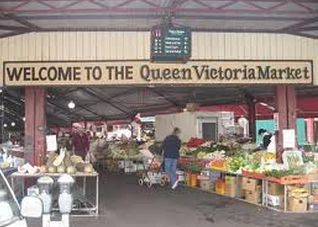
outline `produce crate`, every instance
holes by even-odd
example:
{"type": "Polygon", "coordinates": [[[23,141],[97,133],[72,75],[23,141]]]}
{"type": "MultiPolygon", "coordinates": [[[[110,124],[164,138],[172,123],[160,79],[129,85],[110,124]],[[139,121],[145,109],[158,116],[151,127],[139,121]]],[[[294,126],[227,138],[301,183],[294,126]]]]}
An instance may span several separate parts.
{"type": "Polygon", "coordinates": [[[260,204],[261,202],[262,197],[261,194],[262,196],[262,191],[261,186],[255,186],[257,187],[253,190],[245,190],[245,200],[250,203],[255,204],[260,204]]]}
{"type": "Polygon", "coordinates": [[[225,188],[226,190],[225,186],[225,182],[223,180],[219,180],[215,182],[215,191],[216,193],[224,195],[225,193],[225,188]]]}
{"type": "Polygon", "coordinates": [[[271,195],[276,195],[276,196],[284,194],[284,186],[280,184],[272,182],[268,182],[268,193],[271,195]]]}
{"type": "Polygon", "coordinates": [[[308,174],[307,176],[308,180],[308,182],[314,181],[317,181],[318,179],[318,174],[316,173],[312,174],[308,174]]]}
{"type": "Polygon", "coordinates": [[[262,184],[260,180],[251,178],[243,177],[242,180],[242,189],[251,191],[255,191],[257,189],[258,185],[262,184]]]}
{"type": "Polygon", "coordinates": [[[204,189],[202,190],[210,191],[211,185],[211,184],[210,180],[202,179],[198,181],[200,181],[200,188],[204,189]]]}
{"type": "Polygon", "coordinates": [[[308,183],[308,177],[305,175],[292,175],[288,176],[280,178],[267,177],[267,178],[269,181],[287,185],[288,184],[303,184],[308,183]]]}
{"type": "Polygon", "coordinates": [[[243,176],[257,179],[264,179],[265,177],[265,175],[260,173],[256,173],[243,170],[242,173],[243,176]]]}
{"type": "Polygon", "coordinates": [[[294,212],[303,212],[307,211],[308,202],[307,198],[288,198],[288,210],[294,212]]]}

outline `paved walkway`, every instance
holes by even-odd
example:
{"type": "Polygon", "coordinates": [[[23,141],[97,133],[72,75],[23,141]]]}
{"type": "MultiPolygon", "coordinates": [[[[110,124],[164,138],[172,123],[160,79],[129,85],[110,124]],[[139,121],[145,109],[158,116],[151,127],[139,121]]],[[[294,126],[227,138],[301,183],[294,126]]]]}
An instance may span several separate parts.
{"type": "MultiPolygon", "coordinates": [[[[138,186],[136,178],[131,176],[109,174],[101,176],[100,209],[100,216],[97,218],[72,218],[71,222],[72,226],[79,227],[175,227],[275,227],[318,227],[318,214],[304,214],[300,215],[275,213],[246,203],[196,190],[180,187],[175,191],[157,186],[150,189],[138,186]]],[[[29,221],[31,227],[40,226],[38,221],[29,221]]]]}

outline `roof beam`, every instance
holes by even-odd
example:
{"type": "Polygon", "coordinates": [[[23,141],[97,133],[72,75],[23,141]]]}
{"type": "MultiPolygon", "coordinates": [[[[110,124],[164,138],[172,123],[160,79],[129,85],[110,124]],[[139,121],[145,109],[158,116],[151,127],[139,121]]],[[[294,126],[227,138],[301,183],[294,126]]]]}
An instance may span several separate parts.
{"type": "MultiPolygon", "coordinates": [[[[112,100],[113,99],[120,97],[124,95],[127,95],[132,93],[136,91],[136,88],[130,88],[132,89],[127,89],[127,90],[123,92],[117,93],[115,95],[111,96],[106,99],[108,102],[112,100]]],[[[79,109],[75,109],[77,110],[72,111],[72,113],[75,113],[81,110],[79,109]]],[[[96,104],[91,104],[93,105],[87,105],[87,107],[89,107],[94,105],[96,104]]]]}
{"type": "Polygon", "coordinates": [[[318,16],[314,17],[313,17],[302,21],[295,24],[282,29],[284,31],[298,31],[296,30],[305,26],[309,25],[318,21],[318,16]]]}
{"type": "Polygon", "coordinates": [[[149,90],[158,96],[163,98],[170,103],[177,107],[180,107],[180,104],[177,102],[166,96],[160,92],[153,88],[148,87],[145,89],[149,90]]]}
{"type": "Polygon", "coordinates": [[[298,28],[297,31],[318,31],[318,26],[310,26],[306,27],[298,28]]]}
{"type": "MultiPolygon", "coordinates": [[[[241,0],[233,0],[228,2],[224,5],[217,8],[208,8],[205,6],[194,8],[190,8],[182,7],[183,4],[189,0],[174,1],[176,3],[167,7],[162,7],[152,4],[145,0],[141,0],[145,3],[149,5],[149,8],[139,7],[130,6],[131,3],[137,0],[128,0],[113,7],[102,7],[98,8],[94,7],[82,8],[69,8],[83,1],[78,0],[74,0],[69,4],[65,6],[53,8],[43,9],[24,9],[20,7],[32,1],[18,1],[23,3],[10,9],[2,9],[2,13],[16,14],[20,13],[31,14],[59,13],[66,13],[70,14],[79,13],[120,13],[127,12],[125,13],[138,12],[143,13],[148,12],[163,14],[174,14],[179,12],[208,13],[212,13],[216,14],[229,13],[243,14],[248,13],[259,13],[274,14],[278,13],[287,15],[304,14],[304,8],[297,10],[280,10],[279,8],[289,2],[291,2],[287,0],[281,1],[274,1],[278,3],[278,4],[272,7],[264,9],[263,10],[255,7],[254,9],[228,9],[229,6],[239,2],[241,0]]],[[[307,10],[307,15],[317,15],[318,11],[317,9],[314,9],[310,11],[307,10]]]]}
{"type": "Polygon", "coordinates": [[[47,103],[55,107],[60,110],[72,119],[74,118],[73,116],[77,117],[75,118],[81,118],[79,119],[83,118],[83,117],[77,114],[72,113],[72,112],[67,109],[64,109],[66,108],[60,106],[54,102],[50,100],[47,100],[47,103]]]}
{"type": "MultiPolygon", "coordinates": [[[[121,19],[125,20],[130,19],[160,19],[163,17],[160,15],[141,14],[137,15],[124,15],[119,14],[115,15],[50,15],[28,16],[20,16],[15,18],[26,20],[79,20],[83,19],[88,20],[93,20],[100,19],[98,20],[107,19],[121,19]]],[[[174,19],[200,19],[204,20],[208,19],[215,20],[259,20],[282,21],[293,21],[297,22],[302,21],[307,19],[309,17],[287,17],[285,16],[281,17],[273,16],[269,17],[263,16],[250,16],[238,15],[234,16],[214,15],[174,15],[174,19]]],[[[6,18],[1,18],[0,16],[0,20],[6,20],[6,18]]]]}
{"type": "MultiPolygon", "coordinates": [[[[91,1],[89,0],[38,0],[36,1],[45,2],[67,2],[76,1],[80,2],[87,1],[91,1]]],[[[291,1],[289,0],[245,0],[243,1],[254,2],[276,2],[278,3],[284,1],[291,1]]],[[[30,0],[0,0],[0,2],[30,2],[30,0]]],[[[303,3],[317,3],[317,0],[295,0],[295,1],[303,3]]],[[[213,2],[214,1],[221,1],[219,0],[209,0],[209,1],[213,2]]],[[[113,0],[104,0],[107,1],[115,1],[113,0]]],[[[148,1],[146,0],[138,0],[141,1],[148,1]]]]}
{"type": "Polygon", "coordinates": [[[4,25],[0,25],[0,29],[3,30],[18,31],[23,32],[28,31],[28,28],[19,26],[4,25]]]}
{"type": "Polygon", "coordinates": [[[114,108],[127,115],[128,116],[132,115],[131,113],[112,103],[106,99],[101,97],[95,92],[93,91],[89,88],[83,88],[82,90],[88,94],[100,100],[101,101],[106,103],[114,108]]]}
{"type": "Polygon", "coordinates": [[[40,27],[37,26],[33,24],[22,18],[16,17],[15,15],[11,14],[5,14],[3,15],[4,17],[17,22],[24,26],[26,26],[26,28],[24,27],[22,28],[28,29],[32,31],[35,31],[40,30],[40,27]]]}

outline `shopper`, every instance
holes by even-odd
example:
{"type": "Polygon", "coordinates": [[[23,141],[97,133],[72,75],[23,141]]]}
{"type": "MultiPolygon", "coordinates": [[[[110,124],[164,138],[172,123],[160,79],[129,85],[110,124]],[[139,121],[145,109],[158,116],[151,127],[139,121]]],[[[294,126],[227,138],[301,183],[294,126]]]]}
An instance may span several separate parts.
{"type": "Polygon", "coordinates": [[[181,140],[179,139],[179,135],[182,131],[178,128],[174,128],[172,135],[167,136],[164,140],[162,145],[162,149],[164,153],[164,164],[165,170],[169,176],[172,187],[172,189],[175,189],[178,185],[178,181],[176,172],[178,159],[179,157],[179,152],[181,145],[181,140]]]}
{"type": "Polygon", "coordinates": [[[271,137],[272,139],[273,134],[272,134],[266,130],[262,128],[260,130],[259,128],[258,134],[263,137],[262,147],[263,149],[267,149],[271,142],[271,137]]]}
{"type": "Polygon", "coordinates": [[[87,134],[88,133],[85,133],[84,129],[80,128],[79,129],[75,131],[75,132],[72,136],[72,148],[73,154],[80,156],[85,160],[86,155],[89,150],[89,140],[87,134]]]}

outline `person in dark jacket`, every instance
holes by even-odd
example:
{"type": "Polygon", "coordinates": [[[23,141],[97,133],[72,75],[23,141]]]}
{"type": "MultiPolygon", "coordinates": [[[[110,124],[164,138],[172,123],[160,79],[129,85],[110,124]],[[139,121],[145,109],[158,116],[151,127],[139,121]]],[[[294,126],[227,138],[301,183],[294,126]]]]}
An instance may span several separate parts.
{"type": "Polygon", "coordinates": [[[177,164],[179,157],[179,152],[181,145],[181,140],[179,139],[179,135],[182,131],[178,128],[174,128],[172,134],[166,137],[163,142],[162,147],[164,154],[165,171],[166,171],[170,178],[171,186],[172,184],[172,189],[175,189],[178,185],[178,181],[176,172],[177,168],[177,164]]]}
{"type": "Polygon", "coordinates": [[[263,139],[262,148],[267,149],[267,148],[271,142],[271,138],[273,135],[271,133],[264,129],[259,129],[258,134],[261,136],[263,136],[263,139]]]}

